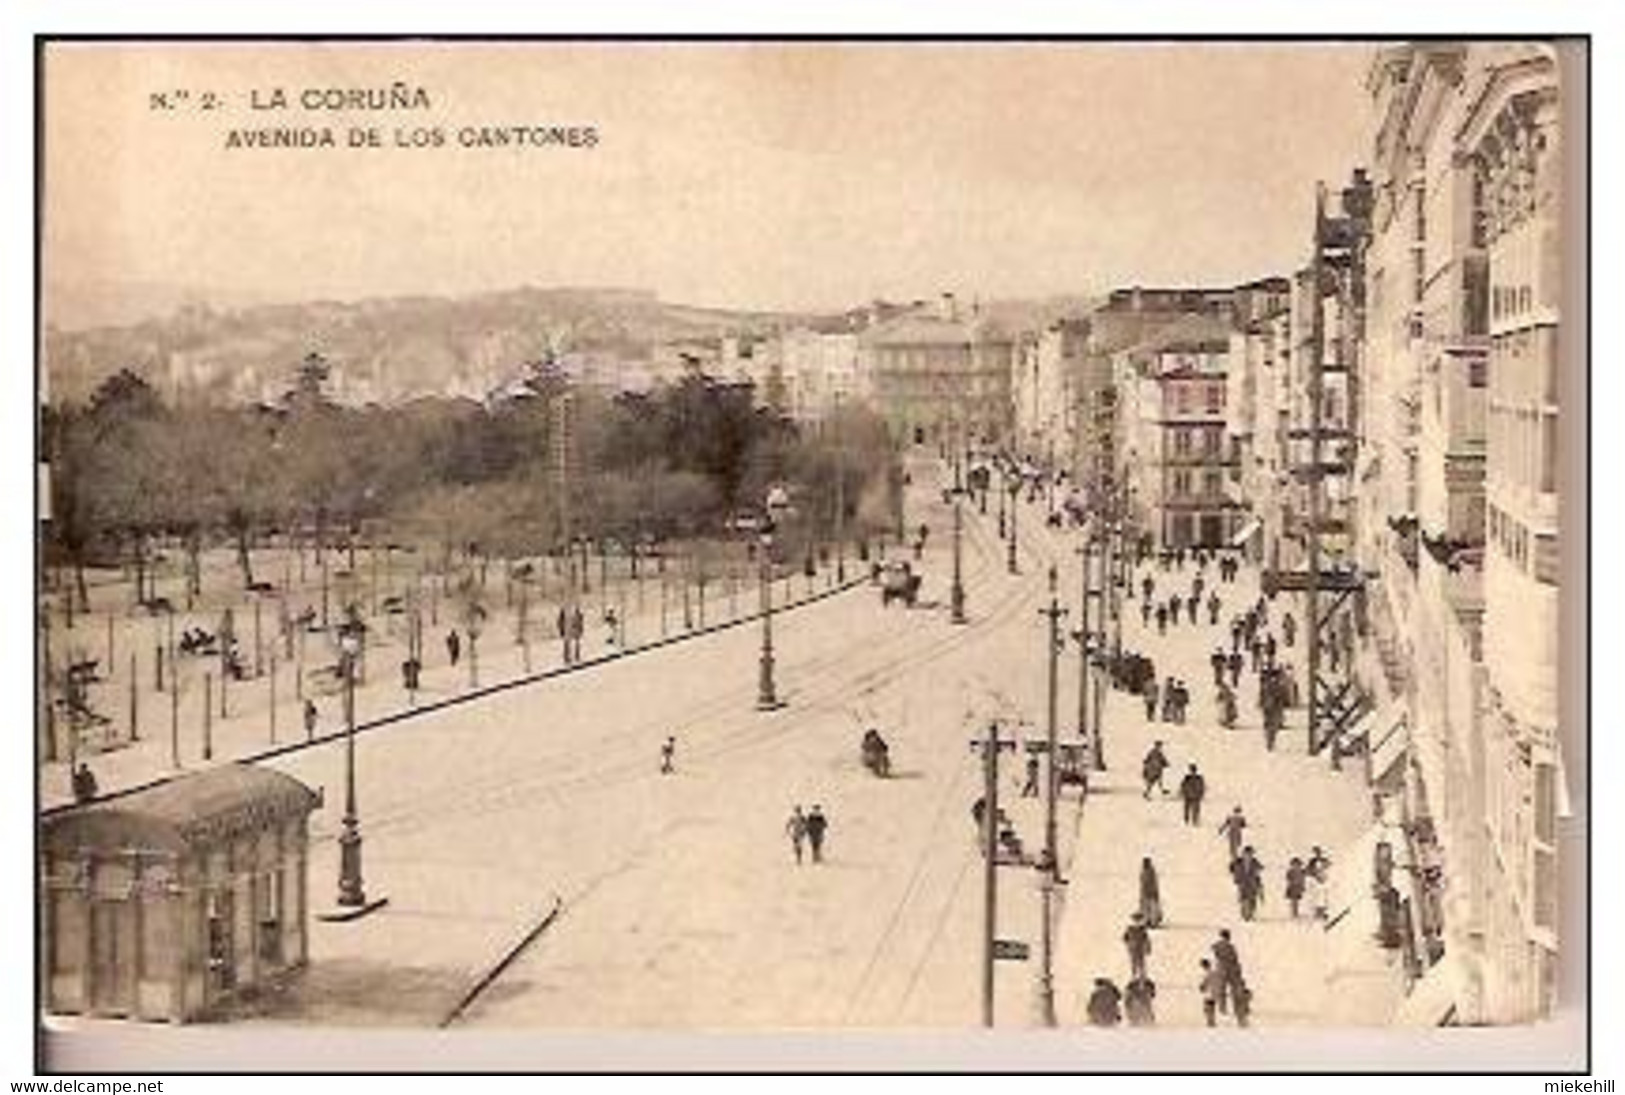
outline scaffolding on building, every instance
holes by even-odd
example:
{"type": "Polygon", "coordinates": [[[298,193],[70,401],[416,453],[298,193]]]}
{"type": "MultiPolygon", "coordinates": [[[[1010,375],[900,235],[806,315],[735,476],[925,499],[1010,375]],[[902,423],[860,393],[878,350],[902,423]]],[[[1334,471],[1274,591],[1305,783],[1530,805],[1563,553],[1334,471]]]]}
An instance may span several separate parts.
{"type": "Polygon", "coordinates": [[[1344,739],[1374,702],[1353,671],[1355,634],[1367,578],[1355,565],[1353,547],[1359,395],[1358,360],[1364,334],[1364,255],[1371,231],[1372,191],[1364,171],[1356,171],[1350,184],[1340,192],[1337,213],[1329,213],[1326,186],[1318,187],[1307,306],[1309,331],[1304,400],[1287,432],[1287,458],[1292,481],[1301,488],[1299,504],[1289,511],[1289,532],[1303,543],[1306,568],[1264,574],[1264,593],[1293,592],[1305,594],[1307,661],[1307,745],[1312,756],[1329,747],[1334,766],[1350,745],[1344,739]],[[1336,313],[1336,331],[1328,334],[1327,310],[1336,313]]]}

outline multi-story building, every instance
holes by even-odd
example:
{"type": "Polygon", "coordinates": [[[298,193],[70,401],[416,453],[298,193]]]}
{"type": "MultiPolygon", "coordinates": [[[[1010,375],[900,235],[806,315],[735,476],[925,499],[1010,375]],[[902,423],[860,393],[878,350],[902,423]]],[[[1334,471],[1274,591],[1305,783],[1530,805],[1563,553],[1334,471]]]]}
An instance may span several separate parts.
{"type": "Polygon", "coordinates": [[[838,403],[851,404],[869,399],[870,393],[866,376],[860,367],[859,336],[843,322],[832,329],[800,327],[785,333],[782,339],[783,372],[790,416],[798,421],[815,422],[826,418],[838,403]]]}
{"type": "Polygon", "coordinates": [[[1237,533],[1241,511],[1231,484],[1231,468],[1236,461],[1226,439],[1227,364],[1229,356],[1229,322],[1215,314],[1194,314],[1163,327],[1124,355],[1125,373],[1119,380],[1129,396],[1128,425],[1131,432],[1125,455],[1132,490],[1142,517],[1142,526],[1167,547],[1224,546],[1237,533]]]}
{"type": "Polygon", "coordinates": [[[1549,45],[1505,43],[1482,47],[1468,81],[1464,116],[1456,135],[1457,150],[1471,163],[1472,237],[1487,255],[1489,312],[1486,430],[1482,741],[1485,785],[1484,820],[1489,846],[1484,875],[1485,1018],[1499,1023],[1544,1015],[1554,1001],[1559,908],[1558,831],[1564,796],[1557,674],[1559,622],[1558,493],[1561,285],[1563,227],[1559,73],[1555,49],[1549,45]]]}
{"type": "Polygon", "coordinates": [[[1013,382],[1015,442],[1017,450],[1033,464],[1051,470],[1073,468],[1076,462],[1078,409],[1090,397],[1099,378],[1097,368],[1092,380],[1085,362],[1089,331],[1087,319],[1067,319],[1054,322],[1036,334],[1017,340],[1013,382]]]}
{"type": "Polygon", "coordinates": [[[1405,762],[1393,792],[1412,867],[1405,928],[1413,995],[1448,1004],[1456,1021],[1511,1022],[1535,1018],[1551,1005],[1557,941],[1557,825],[1562,786],[1556,689],[1557,599],[1557,334],[1560,322],[1556,56],[1549,47],[1531,45],[1386,47],[1376,57],[1367,83],[1376,109],[1373,230],[1367,257],[1366,323],[1357,415],[1361,469],[1356,551],[1371,582],[1370,616],[1376,651],[1365,677],[1399,715],[1405,762]],[[1421,980],[1448,985],[1447,992],[1422,992],[1421,980]]]}
{"type": "Polygon", "coordinates": [[[962,315],[952,296],[946,294],[938,310],[921,307],[869,327],[859,337],[859,368],[871,379],[873,401],[896,437],[915,444],[948,444],[956,438],[1002,446],[1009,442],[1013,424],[1012,381],[1015,341],[996,324],[972,310],[969,316],[962,315]]]}

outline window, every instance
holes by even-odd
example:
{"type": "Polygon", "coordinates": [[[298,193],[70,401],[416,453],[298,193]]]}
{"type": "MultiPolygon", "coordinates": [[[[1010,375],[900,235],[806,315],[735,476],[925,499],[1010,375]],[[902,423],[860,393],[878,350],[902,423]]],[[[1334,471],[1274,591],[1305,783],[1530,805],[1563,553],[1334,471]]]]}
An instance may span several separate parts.
{"type": "Polygon", "coordinates": [[[1533,849],[1533,877],[1532,881],[1533,899],[1533,918],[1536,925],[1549,930],[1556,930],[1557,889],[1558,881],[1555,850],[1538,846],[1533,849]]]}
{"type": "Polygon", "coordinates": [[[1223,384],[1211,383],[1206,386],[1206,411],[1215,414],[1223,411],[1225,391],[1223,384]]]}
{"type": "Polygon", "coordinates": [[[1546,493],[1555,492],[1557,467],[1559,456],[1559,439],[1557,427],[1557,414],[1549,412],[1541,414],[1539,490],[1546,493]]]}
{"type": "Polygon", "coordinates": [[[1487,387],[1487,361],[1483,358],[1474,358],[1468,362],[1468,383],[1470,388],[1483,389],[1487,387]]]}
{"type": "Polygon", "coordinates": [[[1221,472],[1216,470],[1208,470],[1203,473],[1204,494],[1209,500],[1223,497],[1223,476],[1221,472]]]}
{"type": "Polygon", "coordinates": [[[1188,497],[1192,493],[1191,472],[1185,470],[1178,470],[1172,474],[1172,490],[1175,497],[1180,498],[1188,497]]]}
{"type": "Polygon", "coordinates": [[[1191,451],[1191,431],[1183,429],[1177,429],[1173,431],[1174,450],[1177,456],[1189,456],[1191,451]]]}

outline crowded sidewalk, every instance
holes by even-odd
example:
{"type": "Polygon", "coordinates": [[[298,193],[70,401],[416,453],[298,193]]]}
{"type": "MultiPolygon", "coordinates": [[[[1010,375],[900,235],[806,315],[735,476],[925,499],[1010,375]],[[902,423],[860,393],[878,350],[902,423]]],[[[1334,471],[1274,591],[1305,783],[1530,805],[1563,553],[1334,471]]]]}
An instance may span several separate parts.
{"type": "MultiPolygon", "coordinates": [[[[1289,707],[1273,750],[1267,748],[1256,673],[1247,664],[1240,676],[1233,727],[1222,727],[1212,657],[1215,648],[1232,649],[1230,623],[1260,601],[1257,572],[1244,564],[1231,582],[1221,579],[1216,562],[1206,566],[1199,611],[1159,630],[1154,611],[1142,622],[1143,581],[1152,577],[1154,606],[1175,593],[1187,598],[1199,568],[1188,554],[1183,565],[1164,568],[1156,557],[1137,567],[1123,603],[1123,649],[1151,658],[1160,692],[1150,716],[1143,696],[1112,688],[1105,701],[1103,751],[1109,769],[1094,774],[1069,875],[1066,910],[1058,929],[1057,1000],[1062,1025],[1086,1024],[1097,978],[1108,978],[1122,991],[1130,979],[1130,955],[1124,937],[1141,905],[1141,874],[1148,857],[1157,876],[1162,923],[1150,925],[1146,974],[1155,987],[1153,1010],[1157,1026],[1203,1026],[1202,959],[1218,964],[1211,947],[1228,929],[1250,999],[1249,1026],[1314,1025],[1331,1013],[1329,976],[1338,959],[1326,924],[1314,917],[1315,885],[1310,882],[1294,918],[1286,896],[1286,873],[1293,856],[1308,864],[1317,847],[1329,862],[1324,887],[1343,893],[1370,865],[1340,860],[1372,820],[1361,764],[1333,771],[1326,754],[1307,756],[1305,707],[1289,707]],[[1243,919],[1241,894],[1231,871],[1232,856],[1249,846],[1261,864],[1262,895],[1252,919],[1243,919]],[[1206,789],[1195,819],[1182,803],[1181,783],[1195,765],[1206,789]],[[1143,760],[1159,740],[1168,764],[1159,783],[1147,789],[1143,760]],[[1190,699],[1182,718],[1163,704],[1169,679],[1183,683],[1190,699]],[[1224,822],[1237,806],[1246,822],[1233,845],[1224,822]],[[1214,592],[1221,602],[1215,624],[1207,602],[1214,592]]],[[[1297,605],[1284,595],[1264,603],[1271,634],[1297,605]]],[[[1277,661],[1304,663],[1302,633],[1290,648],[1278,639],[1277,661]]],[[[1237,1025],[1233,998],[1214,1016],[1218,1025],[1237,1025]]],[[[1378,1009],[1350,1021],[1378,1025],[1389,1018],[1378,1009]]]]}

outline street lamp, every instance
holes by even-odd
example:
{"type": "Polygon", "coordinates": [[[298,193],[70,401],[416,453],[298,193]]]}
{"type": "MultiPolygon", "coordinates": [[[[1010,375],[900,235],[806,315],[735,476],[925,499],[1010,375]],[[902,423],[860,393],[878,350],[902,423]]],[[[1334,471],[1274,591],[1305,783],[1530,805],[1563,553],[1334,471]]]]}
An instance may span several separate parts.
{"type": "Polygon", "coordinates": [[[773,541],[772,532],[764,531],[760,537],[760,589],[762,628],[759,661],[759,682],[757,705],[758,711],[769,711],[777,709],[779,703],[776,695],[774,677],[774,656],[771,624],[772,608],[771,569],[771,552],[773,541]]]}
{"type": "Polygon", "coordinates": [[[965,593],[962,581],[962,507],[963,489],[958,485],[957,481],[952,493],[953,501],[953,573],[950,593],[951,613],[951,623],[961,625],[967,623],[965,612],[965,593]]]}
{"type": "Polygon", "coordinates": [[[352,604],[347,621],[339,629],[340,664],[344,685],[344,712],[346,727],[345,810],[340,838],[340,869],[337,903],[341,908],[356,909],[365,908],[367,904],[362,880],[362,842],[357,811],[355,772],[355,673],[364,645],[365,625],[352,604]]]}
{"type": "Polygon", "coordinates": [[[1022,485],[1022,478],[1018,471],[1012,468],[1009,480],[1010,508],[1009,536],[1007,542],[1007,569],[1009,574],[1014,575],[1018,573],[1017,558],[1017,512],[1019,508],[1019,496],[1022,485]]]}
{"type": "Polygon", "coordinates": [[[772,636],[772,562],[773,532],[778,526],[779,516],[788,509],[788,498],[782,487],[774,487],[768,494],[766,501],[766,525],[760,537],[760,571],[762,634],[759,661],[759,681],[757,707],[759,711],[777,710],[781,705],[776,693],[774,675],[775,661],[772,636]]]}

